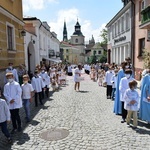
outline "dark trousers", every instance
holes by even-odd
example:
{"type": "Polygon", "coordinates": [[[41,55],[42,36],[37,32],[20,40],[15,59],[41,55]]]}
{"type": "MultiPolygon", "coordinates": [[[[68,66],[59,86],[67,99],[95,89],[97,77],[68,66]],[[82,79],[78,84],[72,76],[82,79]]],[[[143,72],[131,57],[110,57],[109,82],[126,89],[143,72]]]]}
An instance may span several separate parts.
{"type": "Polygon", "coordinates": [[[49,89],[47,85],[45,87],[45,91],[43,87],[42,92],[42,97],[44,100],[44,93],[48,99],[49,95],[49,89]]]}
{"type": "Polygon", "coordinates": [[[122,119],[125,120],[127,116],[127,110],[124,109],[124,102],[122,102],[122,119]]]}
{"type": "Polygon", "coordinates": [[[40,104],[44,104],[42,102],[42,92],[36,92],[35,95],[35,106],[38,106],[38,99],[36,98],[39,98],[40,104]]]}
{"type": "Polygon", "coordinates": [[[107,91],[106,92],[108,98],[108,96],[111,97],[112,93],[112,85],[107,85],[107,91]]]}
{"type": "Polygon", "coordinates": [[[19,114],[19,107],[18,109],[14,109],[10,110],[12,123],[13,127],[13,129],[16,129],[19,128],[17,129],[21,128],[21,120],[19,114]]]}
{"type": "Polygon", "coordinates": [[[0,123],[1,130],[4,135],[8,138],[10,137],[9,130],[8,132],[7,125],[7,121],[0,123]]]}
{"type": "Polygon", "coordinates": [[[112,88],[112,98],[114,101],[115,97],[116,88],[112,88]]]}

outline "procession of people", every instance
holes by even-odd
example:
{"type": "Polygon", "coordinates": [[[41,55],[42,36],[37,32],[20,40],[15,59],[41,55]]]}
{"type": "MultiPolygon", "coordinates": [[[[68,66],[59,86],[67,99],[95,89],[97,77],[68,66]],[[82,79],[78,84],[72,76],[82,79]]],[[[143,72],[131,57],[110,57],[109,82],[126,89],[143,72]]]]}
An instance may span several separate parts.
{"type": "Polygon", "coordinates": [[[137,90],[137,82],[134,76],[134,71],[132,67],[131,60],[130,58],[126,58],[126,60],[119,66],[114,63],[110,64],[106,63],[86,64],[80,64],[73,66],[70,64],[66,65],[62,64],[55,64],[48,66],[44,64],[42,65],[37,65],[35,69],[34,74],[29,74],[26,70],[24,65],[20,65],[18,69],[13,68],[13,63],[9,63],[9,67],[6,71],[5,79],[4,80],[5,84],[3,88],[3,95],[4,99],[0,98],[0,113],[3,115],[0,115],[0,123],[1,129],[3,133],[7,138],[9,143],[13,142],[11,141],[11,134],[22,131],[21,119],[19,112],[20,109],[23,105],[25,112],[25,118],[27,123],[31,121],[31,117],[30,104],[33,100],[32,99],[34,98],[35,107],[38,107],[39,105],[43,105],[43,99],[50,98],[50,87],[53,92],[58,91],[61,85],[66,84],[66,76],[72,76],[74,83],[74,88],[75,92],[80,92],[80,83],[84,78],[81,72],[85,72],[93,82],[94,82],[99,86],[106,89],[106,98],[111,99],[114,103],[114,108],[112,108],[113,112],[117,115],[121,115],[121,124],[126,122],[128,127],[131,127],[136,130],[138,129],[138,118],[149,123],[150,123],[150,69],[147,69],[143,77],[141,85],[141,96],[137,90]],[[12,121],[12,130],[10,134],[7,128],[7,122],[12,121]],[[130,124],[132,115],[133,115],[133,125],[130,124]]]}

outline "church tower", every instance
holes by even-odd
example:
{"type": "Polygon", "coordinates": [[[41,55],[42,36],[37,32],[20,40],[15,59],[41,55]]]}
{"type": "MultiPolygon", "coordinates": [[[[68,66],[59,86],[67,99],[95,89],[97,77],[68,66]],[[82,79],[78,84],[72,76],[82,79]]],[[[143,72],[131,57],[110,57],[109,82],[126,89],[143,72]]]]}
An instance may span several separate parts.
{"type": "Polygon", "coordinates": [[[67,36],[67,32],[66,21],[64,21],[63,36],[63,41],[67,42],[68,40],[67,36]]]}
{"type": "Polygon", "coordinates": [[[72,36],[71,37],[71,44],[73,45],[77,48],[76,53],[77,62],[80,63],[82,63],[82,65],[85,61],[85,57],[84,59],[85,53],[85,44],[84,40],[85,38],[81,31],[81,27],[77,19],[76,25],[74,27],[75,30],[72,36]]]}

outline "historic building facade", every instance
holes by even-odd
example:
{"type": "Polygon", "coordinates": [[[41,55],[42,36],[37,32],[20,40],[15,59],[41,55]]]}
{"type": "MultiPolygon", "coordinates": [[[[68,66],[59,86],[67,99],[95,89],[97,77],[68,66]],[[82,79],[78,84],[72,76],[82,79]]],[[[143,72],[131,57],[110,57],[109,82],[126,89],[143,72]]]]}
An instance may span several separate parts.
{"type": "Polygon", "coordinates": [[[124,61],[126,57],[131,57],[132,53],[131,48],[131,35],[132,31],[131,24],[131,2],[129,1],[130,2],[125,2],[124,6],[110,21],[106,26],[108,30],[108,48],[107,46],[108,52],[108,61],[109,63],[113,63],[113,62],[120,65],[122,61],[124,61]]]}
{"type": "Polygon", "coordinates": [[[33,17],[29,18],[24,18],[25,25],[25,29],[28,33],[26,37],[25,38],[25,51],[27,71],[33,72],[37,64],[47,63],[48,64],[53,62],[57,62],[60,60],[57,60],[59,56],[60,52],[60,43],[58,39],[57,40],[57,35],[55,32],[51,32],[50,30],[50,26],[46,23],[48,22],[42,22],[38,19],[35,17],[33,17]]]}
{"type": "Polygon", "coordinates": [[[70,63],[76,63],[76,64],[80,63],[84,63],[85,61],[85,45],[84,38],[85,38],[81,31],[81,27],[78,21],[77,22],[75,26],[75,30],[72,36],[71,35],[71,39],[68,40],[67,35],[67,31],[66,22],[64,22],[63,36],[63,40],[62,43],[61,48],[63,52],[63,56],[64,60],[70,63]],[[66,45],[65,47],[64,49],[64,45],[66,45]],[[65,42],[67,43],[64,43],[65,42]]]}
{"type": "Polygon", "coordinates": [[[24,54],[24,39],[25,33],[23,27],[24,26],[22,10],[22,0],[1,0],[0,3],[0,78],[1,78],[0,82],[1,86],[5,83],[4,82],[5,71],[8,66],[8,63],[13,63],[13,65],[16,69],[20,64],[24,64],[25,63],[24,54]]]}
{"type": "Polygon", "coordinates": [[[17,66],[20,64],[24,64],[24,37],[23,39],[24,33],[23,26],[24,26],[22,10],[22,0],[14,0],[16,1],[10,0],[2,0],[4,1],[0,1],[0,68],[2,69],[6,69],[6,66],[7,68],[9,62],[11,62],[15,65],[13,66],[17,66]]]}
{"type": "Polygon", "coordinates": [[[135,67],[135,75],[137,79],[140,79],[140,73],[138,73],[144,69],[143,57],[142,57],[144,49],[150,52],[150,14],[150,0],[136,0],[135,3],[135,53],[134,57],[135,67]]]}

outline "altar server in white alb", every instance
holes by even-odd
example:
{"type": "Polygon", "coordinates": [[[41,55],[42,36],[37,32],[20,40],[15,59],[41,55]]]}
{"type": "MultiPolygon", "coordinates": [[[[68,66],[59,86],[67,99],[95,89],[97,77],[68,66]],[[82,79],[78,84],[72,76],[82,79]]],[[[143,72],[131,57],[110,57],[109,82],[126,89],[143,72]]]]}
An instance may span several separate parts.
{"type": "Polygon", "coordinates": [[[45,85],[45,88],[42,89],[42,98],[44,98],[44,92],[45,92],[47,99],[49,97],[49,93],[50,81],[50,76],[49,78],[47,71],[46,73],[46,68],[44,67],[42,67],[41,70],[40,74],[39,74],[41,77],[45,85]]]}
{"type": "MultiPolygon", "coordinates": [[[[7,69],[6,70],[6,74],[9,72],[13,73],[14,79],[16,82],[19,82],[18,74],[16,69],[14,68],[13,67],[13,63],[9,63],[9,65],[7,69]]],[[[4,81],[6,84],[7,82],[7,80],[5,76],[4,81]]]]}
{"type": "Polygon", "coordinates": [[[7,104],[6,101],[0,98],[0,125],[2,133],[5,135],[9,143],[11,143],[12,142],[9,131],[8,131],[7,127],[7,123],[10,122],[10,112],[7,104]]]}
{"type": "Polygon", "coordinates": [[[26,116],[26,122],[30,122],[30,104],[32,101],[33,92],[34,90],[31,84],[29,82],[28,84],[29,78],[29,76],[28,75],[24,75],[23,78],[23,83],[21,87],[22,89],[22,97],[23,105],[25,110],[26,116]]]}
{"type": "Polygon", "coordinates": [[[124,108],[128,111],[127,116],[127,125],[130,126],[131,115],[132,116],[133,114],[133,129],[136,129],[137,127],[137,112],[139,109],[139,95],[137,91],[136,92],[137,83],[134,79],[133,81],[130,81],[129,84],[129,89],[126,90],[124,96],[124,102],[125,100],[124,108]]]}
{"type": "Polygon", "coordinates": [[[125,77],[124,77],[120,80],[119,89],[121,97],[120,98],[122,105],[122,119],[121,123],[124,123],[126,119],[127,114],[127,110],[124,109],[124,96],[125,92],[129,87],[129,82],[135,80],[132,76],[132,70],[130,69],[126,69],[125,72],[125,77]]]}
{"type": "Polygon", "coordinates": [[[8,73],[7,72],[6,77],[8,81],[8,82],[4,87],[4,95],[8,104],[10,110],[12,123],[13,127],[13,129],[11,133],[18,131],[16,130],[21,131],[21,120],[19,114],[19,110],[22,106],[22,101],[21,97],[22,93],[22,90],[18,82],[14,81],[14,78],[13,73],[8,73]]]}
{"type": "Polygon", "coordinates": [[[38,70],[35,70],[34,75],[31,81],[31,83],[33,87],[35,94],[35,105],[37,108],[38,104],[37,98],[39,95],[39,100],[41,105],[43,105],[42,98],[42,88],[46,87],[45,86],[45,85],[41,77],[41,76],[38,75],[38,70]]]}

